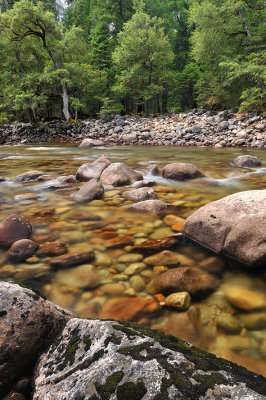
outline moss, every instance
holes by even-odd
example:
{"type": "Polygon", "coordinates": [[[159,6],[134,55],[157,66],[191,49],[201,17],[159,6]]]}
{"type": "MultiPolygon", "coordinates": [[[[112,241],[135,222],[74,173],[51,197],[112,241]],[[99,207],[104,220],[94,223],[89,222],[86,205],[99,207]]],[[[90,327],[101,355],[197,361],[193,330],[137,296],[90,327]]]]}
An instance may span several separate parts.
{"type": "MultiPolygon", "coordinates": [[[[160,343],[164,347],[176,352],[180,352],[186,359],[194,364],[196,369],[208,372],[209,371],[219,371],[223,370],[231,374],[235,382],[245,382],[248,388],[260,394],[265,395],[266,393],[266,383],[265,378],[261,376],[249,371],[243,367],[221,358],[219,358],[212,354],[188,344],[180,339],[159,331],[153,330],[133,323],[122,321],[118,321],[119,325],[115,324],[114,328],[119,330],[127,334],[128,330],[136,336],[149,338],[149,337],[160,343]]],[[[162,365],[162,360],[156,358],[162,365]]],[[[195,399],[199,397],[196,395],[195,399]]]]}
{"type": "Polygon", "coordinates": [[[79,336],[75,335],[77,336],[72,336],[72,337],[67,346],[63,355],[62,356],[62,363],[57,366],[59,367],[57,367],[59,371],[62,371],[68,364],[71,365],[74,363],[75,359],[75,355],[78,348],[79,347],[78,344],[80,341],[81,340],[79,336]]]}
{"type": "Polygon", "coordinates": [[[83,342],[85,345],[84,350],[87,351],[90,349],[91,343],[90,337],[89,335],[85,335],[83,338],[83,342]]]}
{"type": "Polygon", "coordinates": [[[153,358],[156,358],[156,355],[151,351],[151,346],[155,345],[154,344],[153,342],[145,342],[138,345],[128,346],[117,350],[118,353],[125,355],[129,355],[133,358],[137,360],[146,361],[153,358]],[[146,356],[140,355],[140,353],[145,350],[150,352],[146,354],[148,355],[146,356]]]}
{"type": "MultiPolygon", "coordinates": [[[[133,327],[124,326],[122,322],[120,325],[116,324],[117,325],[113,325],[113,328],[126,334],[129,338],[133,336],[133,337],[135,336],[146,337],[140,333],[142,332],[137,331],[139,330],[132,329],[133,327]]],[[[123,321],[118,321],[121,322],[123,321]]]]}
{"type": "Polygon", "coordinates": [[[222,374],[215,372],[217,373],[207,374],[202,375],[202,374],[193,375],[193,377],[196,381],[201,383],[201,387],[204,388],[205,393],[209,388],[214,389],[214,387],[217,383],[217,385],[222,385],[220,384],[226,385],[230,384],[230,380],[229,382],[222,374]]]}
{"type": "Polygon", "coordinates": [[[102,400],[108,400],[115,391],[119,382],[120,382],[124,375],[124,372],[120,371],[118,371],[113,374],[106,379],[106,383],[103,385],[98,384],[96,383],[95,385],[96,389],[102,400]]]}
{"type": "Polygon", "coordinates": [[[141,381],[136,384],[132,382],[128,382],[122,385],[118,386],[117,391],[117,400],[124,400],[128,399],[133,400],[141,400],[145,394],[146,394],[147,390],[143,382],[141,381]]]}

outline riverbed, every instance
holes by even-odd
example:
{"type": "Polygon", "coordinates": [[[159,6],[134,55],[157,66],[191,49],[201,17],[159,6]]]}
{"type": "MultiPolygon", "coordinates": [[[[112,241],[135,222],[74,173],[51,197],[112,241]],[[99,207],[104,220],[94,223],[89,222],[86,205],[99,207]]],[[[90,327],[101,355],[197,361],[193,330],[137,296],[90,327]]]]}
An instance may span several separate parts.
{"type": "MultiPolygon", "coordinates": [[[[232,285],[264,294],[266,290],[265,274],[260,273],[254,274],[216,256],[186,241],[182,241],[173,251],[180,257],[180,266],[199,266],[214,275],[221,283],[216,291],[203,299],[193,299],[189,311],[181,312],[161,306],[156,312],[141,310],[142,303],[139,299],[154,300],[147,288],[151,279],[167,269],[164,265],[151,266],[145,263],[145,256],[132,251],[132,246],[177,234],[182,231],[182,221],[203,205],[236,192],[266,188],[266,152],[262,150],[223,149],[164,146],[143,146],[81,148],[71,145],[41,145],[29,146],[2,146],[0,150],[0,174],[8,179],[0,184],[1,220],[13,213],[21,215],[30,221],[36,241],[41,244],[59,242],[66,245],[69,253],[94,250],[96,258],[86,270],[82,266],[54,271],[50,265],[51,258],[35,256],[22,263],[15,263],[7,259],[4,250],[0,254],[0,278],[22,282],[40,291],[47,299],[75,312],[78,317],[95,318],[102,317],[128,319],[177,336],[218,355],[232,360],[256,372],[266,375],[266,323],[247,328],[243,323],[243,310],[234,308],[224,297],[224,292],[232,285]],[[124,188],[117,188],[105,192],[104,199],[82,204],[74,202],[69,196],[81,185],[71,184],[63,186],[58,177],[75,174],[81,164],[94,161],[104,154],[113,162],[122,162],[142,173],[144,178],[155,181],[154,189],[157,198],[174,206],[171,214],[180,218],[179,223],[170,223],[171,219],[126,211],[123,207],[131,203],[122,196],[124,188]],[[207,176],[189,181],[172,181],[147,173],[147,166],[156,165],[161,169],[170,162],[188,162],[196,165],[207,176]],[[51,176],[52,180],[23,183],[13,182],[14,176],[29,170],[40,170],[51,176]],[[261,159],[262,167],[247,169],[234,168],[231,163],[235,157],[248,153],[261,159]],[[221,313],[233,316],[242,326],[236,333],[216,323],[221,313]],[[109,245],[117,237],[129,237],[128,242],[118,246],[109,245]],[[139,264],[134,273],[125,273],[132,264],[139,264]],[[89,281],[88,274],[94,275],[89,281]]],[[[255,314],[251,309],[247,315],[255,314]]]]}

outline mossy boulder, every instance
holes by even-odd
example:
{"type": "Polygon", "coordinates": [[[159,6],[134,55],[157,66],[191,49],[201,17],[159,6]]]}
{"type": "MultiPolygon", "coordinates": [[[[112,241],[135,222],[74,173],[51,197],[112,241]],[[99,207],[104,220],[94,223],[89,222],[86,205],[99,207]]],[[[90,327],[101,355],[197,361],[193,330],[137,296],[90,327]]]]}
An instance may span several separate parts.
{"type": "Polygon", "coordinates": [[[225,398],[230,399],[243,398],[257,400],[265,398],[266,390],[266,379],[249,371],[244,368],[196,348],[177,338],[152,330],[129,323],[104,320],[88,320],[75,318],[68,322],[62,333],[46,352],[41,356],[36,368],[33,400],[49,399],[60,400],[66,399],[109,400],[172,400],[220,399],[225,398]]]}

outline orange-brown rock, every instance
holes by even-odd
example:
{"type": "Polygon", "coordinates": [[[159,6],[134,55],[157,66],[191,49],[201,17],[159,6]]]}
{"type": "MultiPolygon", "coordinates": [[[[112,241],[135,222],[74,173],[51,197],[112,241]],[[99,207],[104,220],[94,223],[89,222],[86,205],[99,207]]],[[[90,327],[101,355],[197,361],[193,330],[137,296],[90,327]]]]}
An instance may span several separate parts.
{"type": "Polygon", "coordinates": [[[51,267],[56,268],[66,268],[78,265],[83,264],[89,263],[95,259],[95,255],[93,251],[87,251],[89,252],[84,252],[67,254],[51,259],[51,267]]]}
{"type": "Polygon", "coordinates": [[[133,298],[125,297],[116,298],[110,299],[105,303],[102,309],[100,316],[101,319],[105,319],[112,318],[116,320],[137,321],[143,318],[152,316],[158,313],[160,306],[158,302],[152,299],[148,299],[141,297],[131,297],[133,298]]]}
{"type": "Polygon", "coordinates": [[[211,292],[217,288],[219,284],[219,281],[209,274],[202,270],[198,268],[192,267],[186,267],[180,268],[170,269],[155,278],[149,285],[149,292],[153,294],[158,293],[168,294],[180,291],[186,291],[192,296],[197,297],[201,297],[211,292]]]}
{"type": "Polygon", "coordinates": [[[37,255],[40,257],[54,257],[59,256],[63,254],[67,253],[67,246],[63,243],[46,243],[45,245],[41,246],[41,248],[37,251],[37,255]]]}
{"type": "Polygon", "coordinates": [[[114,238],[107,241],[105,245],[106,245],[107,248],[114,248],[112,249],[123,247],[128,245],[132,245],[134,243],[134,239],[130,236],[121,236],[114,238]]]}
{"type": "Polygon", "coordinates": [[[155,253],[160,251],[169,249],[171,248],[179,242],[180,237],[178,236],[170,236],[165,238],[157,240],[151,241],[147,241],[141,244],[132,247],[132,252],[140,253],[146,255],[154,254],[155,253]]]}
{"type": "Polygon", "coordinates": [[[35,252],[38,249],[39,245],[33,241],[29,239],[22,239],[13,243],[8,252],[9,257],[17,261],[23,261],[32,256],[35,252]]]}

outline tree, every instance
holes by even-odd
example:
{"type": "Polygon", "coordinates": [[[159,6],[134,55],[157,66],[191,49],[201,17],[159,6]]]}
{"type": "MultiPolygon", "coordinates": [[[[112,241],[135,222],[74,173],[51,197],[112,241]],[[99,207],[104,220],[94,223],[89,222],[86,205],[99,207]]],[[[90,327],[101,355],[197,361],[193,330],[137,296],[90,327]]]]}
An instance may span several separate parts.
{"type": "Polygon", "coordinates": [[[114,87],[114,92],[124,97],[132,97],[137,110],[138,105],[143,105],[146,116],[150,108],[155,109],[154,102],[158,107],[158,96],[163,94],[167,86],[171,81],[172,76],[169,68],[173,60],[173,53],[168,39],[164,32],[162,20],[156,17],[152,18],[143,11],[143,4],[141,1],[135,4],[136,11],[132,18],[125,24],[123,29],[118,35],[118,45],[113,54],[113,59],[115,67],[119,70],[116,83],[114,87]]]}
{"type": "Polygon", "coordinates": [[[203,104],[211,100],[222,107],[226,106],[230,107],[242,105],[242,110],[256,108],[265,102],[265,74],[263,74],[263,65],[265,58],[265,28],[263,31],[263,11],[264,5],[262,0],[205,0],[201,2],[197,0],[191,0],[190,13],[190,23],[195,25],[195,29],[192,35],[192,53],[203,71],[197,85],[199,94],[198,99],[203,104]],[[241,103],[240,99],[245,100],[241,103]]]}
{"type": "Polygon", "coordinates": [[[63,68],[63,62],[62,51],[60,43],[63,37],[62,26],[56,22],[53,14],[49,11],[45,11],[41,3],[34,4],[31,0],[22,0],[16,3],[12,9],[1,15],[0,22],[1,27],[9,40],[12,42],[21,42],[26,38],[30,37],[34,40],[39,40],[42,46],[42,47],[49,56],[52,62],[57,78],[61,85],[62,90],[63,110],[66,120],[68,121],[70,117],[69,108],[69,101],[66,82],[61,72],[63,68]]]}

